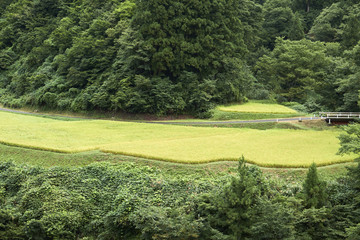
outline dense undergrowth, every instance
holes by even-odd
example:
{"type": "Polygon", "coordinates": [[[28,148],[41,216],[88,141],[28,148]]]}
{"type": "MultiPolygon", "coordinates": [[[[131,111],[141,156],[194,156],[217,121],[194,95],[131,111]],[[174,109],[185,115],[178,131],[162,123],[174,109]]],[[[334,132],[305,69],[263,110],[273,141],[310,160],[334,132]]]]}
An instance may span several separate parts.
{"type": "MultiPolygon", "coordinates": [[[[215,176],[201,174],[197,177],[165,172],[156,167],[141,166],[130,163],[112,165],[108,163],[97,163],[82,167],[59,167],[45,168],[8,162],[0,162],[0,239],[7,239],[232,239],[236,238],[259,239],[324,239],[324,235],[330,239],[343,239],[356,233],[356,225],[360,220],[358,200],[353,197],[360,193],[354,180],[358,177],[359,167],[352,170],[348,176],[327,182],[327,186],[321,185],[324,192],[310,196],[307,192],[309,184],[303,186],[299,183],[286,183],[267,179],[257,167],[245,166],[240,162],[235,174],[222,174],[215,176]],[[311,205],[315,197],[319,204],[311,205]]],[[[315,185],[324,183],[316,180],[315,185]]]]}

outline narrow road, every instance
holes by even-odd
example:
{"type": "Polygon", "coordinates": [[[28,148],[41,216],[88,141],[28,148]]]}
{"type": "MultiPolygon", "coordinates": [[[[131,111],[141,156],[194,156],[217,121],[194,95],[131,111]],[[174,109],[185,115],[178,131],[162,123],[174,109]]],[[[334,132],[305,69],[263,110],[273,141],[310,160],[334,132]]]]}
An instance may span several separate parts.
{"type": "Polygon", "coordinates": [[[184,125],[207,125],[226,124],[230,124],[249,123],[255,123],[274,122],[281,122],[294,121],[311,120],[315,120],[322,119],[319,117],[299,117],[295,118],[286,118],[272,119],[252,120],[242,120],[222,121],[214,121],[194,122],[159,122],[149,121],[145,123],[160,124],[165,124],[184,125]]]}
{"type": "MultiPolygon", "coordinates": [[[[184,125],[208,125],[225,124],[229,124],[250,123],[254,123],[275,122],[281,122],[294,121],[311,120],[315,120],[322,119],[319,117],[298,117],[294,118],[283,118],[273,119],[251,120],[241,120],[223,121],[219,121],[187,122],[174,122],[168,121],[170,122],[162,121],[164,122],[158,121],[149,121],[143,122],[141,123],[158,124],[163,124],[184,125]]],[[[8,112],[25,114],[29,115],[48,116],[52,116],[54,115],[50,115],[38,113],[28,112],[10,109],[0,107],[0,111],[4,111],[8,112]]],[[[75,117],[63,116],[63,117],[72,118],[77,118],[79,117],[75,117]]],[[[61,117],[60,115],[55,115],[61,117]]],[[[90,119],[88,118],[83,118],[86,119],[90,119]]]]}
{"type": "Polygon", "coordinates": [[[44,115],[42,114],[34,113],[22,111],[16,110],[11,109],[3,108],[0,107],[0,111],[12,112],[13,113],[18,113],[30,115],[44,115]]]}
{"type": "Polygon", "coordinates": [[[33,112],[28,112],[24,111],[16,110],[5,108],[0,107],[0,111],[2,111],[14,113],[24,114],[29,115],[40,116],[57,117],[67,118],[76,119],[91,119],[89,118],[85,118],[73,116],[54,115],[41,113],[33,112]]]}

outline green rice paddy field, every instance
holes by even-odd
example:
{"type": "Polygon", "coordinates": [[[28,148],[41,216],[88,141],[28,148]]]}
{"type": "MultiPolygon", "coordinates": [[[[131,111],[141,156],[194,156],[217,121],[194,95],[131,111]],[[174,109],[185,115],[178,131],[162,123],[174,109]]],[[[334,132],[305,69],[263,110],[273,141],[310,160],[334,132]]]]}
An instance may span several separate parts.
{"type": "Polygon", "coordinates": [[[249,100],[251,101],[241,104],[232,104],[228,105],[220,106],[213,110],[213,116],[211,120],[230,120],[239,119],[244,120],[265,119],[284,118],[288,118],[304,116],[304,113],[300,113],[288,107],[278,104],[272,102],[268,100],[249,100]]]}
{"type": "Polygon", "coordinates": [[[224,160],[238,160],[243,154],[248,162],[262,166],[285,167],[306,167],[315,161],[318,166],[351,161],[356,157],[351,155],[343,156],[336,155],[339,145],[338,136],[341,130],[333,129],[320,131],[310,130],[279,129],[261,130],[245,128],[223,128],[182,126],[96,120],[63,121],[58,119],[54,119],[4,112],[0,112],[0,142],[4,144],[57,152],[72,153],[99,150],[105,152],[182,163],[203,163],[224,160]]]}
{"type": "Polygon", "coordinates": [[[239,104],[224,106],[219,106],[218,109],[225,112],[233,112],[254,113],[263,113],[282,114],[296,114],[298,113],[294,110],[285,106],[277,104],[263,102],[259,101],[254,101],[254,100],[244,104],[239,104]]]}

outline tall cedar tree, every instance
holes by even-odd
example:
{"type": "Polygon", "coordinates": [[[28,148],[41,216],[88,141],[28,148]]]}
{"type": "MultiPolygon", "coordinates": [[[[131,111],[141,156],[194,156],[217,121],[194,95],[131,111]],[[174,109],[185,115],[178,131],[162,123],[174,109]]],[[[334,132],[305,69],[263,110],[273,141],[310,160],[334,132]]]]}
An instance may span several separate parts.
{"type": "Polygon", "coordinates": [[[310,167],[303,186],[305,195],[305,206],[308,208],[319,208],[325,205],[327,197],[326,198],[325,186],[325,182],[320,181],[318,177],[316,164],[314,162],[310,167]]]}
{"type": "MultiPolygon", "coordinates": [[[[137,10],[132,20],[131,27],[135,31],[131,42],[139,43],[137,47],[127,48],[122,55],[127,55],[132,57],[123,61],[121,68],[128,70],[126,75],[119,75],[120,79],[129,78],[130,86],[135,86],[135,90],[145,101],[141,105],[139,99],[134,99],[133,106],[144,112],[142,106],[150,102],[156,105],[164,99],[156,90],[162,82],[169,88],[173,88],[172,94],[168,94],[166,102],[185,103],[184,109],[189,112],[200,111],[206,112],[211,106],[210,101],[224,102],[239,101],[243,98],[246,92],[246,88],[253,79],[250,72],[246,72],[246,67],[242,60],[257,39],[256,33],[260,27],[258,19],[261,13],[261,7],[248,0],[219,0],[205,1],[195,0],[191,1],[187,0],[151,0],[147,1],[137,1],[137,10]],[[139,92],[139,75],[143,78],[142,85],[146,82],[147,90],[143,88],[139,92]],[[180,96],[175,100],[170,100],[174,94],[180,96]]],[[[165,112],[169,112],[166,108],[172,108],[165,105],[165,112]]],[[[161,112],[158,110],[150,110],[154,112],[161,112]]]]}
{"type": "Polygon", "coordinates": [[[150,56],[149,69],[148,76],[169,76],[172,80],[177,81],[179,76],[183,71],[196,72],[203,78],[215,73],[221,69],[222,61],[225,57],[243,57],[247,50],[243,40],[244,36],[244,32],[243,25],[239,17],[247,1],[223,0],[204,1],[196,0],[149,0],[147,1],[137,1],[137,14],[134,15],[133,25],[140,33],[139,37],[144,41],[142,48],[147,49],[150,56]]]}
{"type": "Polygon", "coordinates": [[[213,195],[204,195],[202,199],[203,200],[199,205],[199,215],[206,219],[205,227],[206,225],[207,227],[202,236],[203,239],[246,239],[250,237],[252,233],[251,228],[254,222],[255,206],[259,203],[260,195],[259,178],[261,175],[257,168],[252,168],[245,165],[244,156],[239,160],[238,172],[237,176],[233,177],[230,182],[220,193],[213,195]]]}

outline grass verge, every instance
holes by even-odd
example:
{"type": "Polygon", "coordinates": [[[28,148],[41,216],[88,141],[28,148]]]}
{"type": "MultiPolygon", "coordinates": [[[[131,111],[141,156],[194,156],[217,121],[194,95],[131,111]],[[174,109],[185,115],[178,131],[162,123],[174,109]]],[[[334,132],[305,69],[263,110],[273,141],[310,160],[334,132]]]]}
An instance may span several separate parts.
{"type": "Polygon", "coordinates": [[[198,127],[202,127],[225,128],[245,128],[262,130],[277,129],[283,129],[306,130],[330,130],[335,129],[338,127],[336,126],[330,126],[323,120],[307,120],[300,122],[296,121],[286,122],[271,122],[249,123],[236,123],[228,124],[224,123],[220,124],[192,124],[189,126],[198,127]]]}

